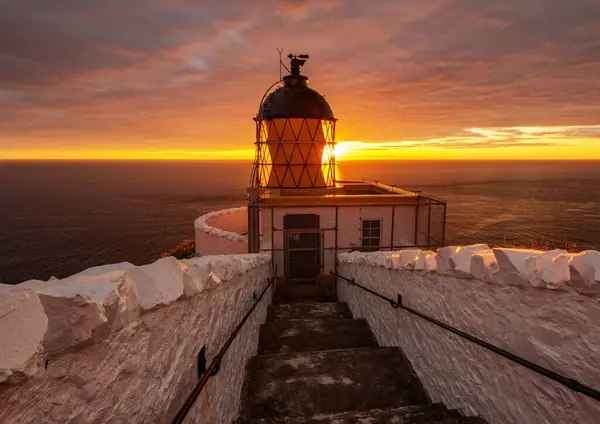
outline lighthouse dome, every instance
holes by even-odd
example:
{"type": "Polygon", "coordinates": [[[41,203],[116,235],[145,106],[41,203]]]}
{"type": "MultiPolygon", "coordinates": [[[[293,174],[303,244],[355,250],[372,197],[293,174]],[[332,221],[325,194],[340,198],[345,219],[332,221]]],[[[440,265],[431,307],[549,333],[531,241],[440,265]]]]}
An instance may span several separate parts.
{"type": "Polygon", "coordinates": [[[283,78],[283,85],[269,94],[261,105],[258,115],[258,119],[293,118],[321,119],[328,120],[334,120],[334,114],[329,104],[323,96],[308,86],[308,78],[303,75],[296,76],[292,75],[288,75],[283,78]]]}

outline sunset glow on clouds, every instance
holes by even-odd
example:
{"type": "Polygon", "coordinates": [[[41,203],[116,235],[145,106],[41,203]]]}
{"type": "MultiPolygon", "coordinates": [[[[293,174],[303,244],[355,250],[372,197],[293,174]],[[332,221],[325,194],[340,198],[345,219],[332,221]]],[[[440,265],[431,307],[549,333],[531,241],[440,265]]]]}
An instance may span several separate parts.
{"type": "Polygon", "coordinates": [[[312,54],[305,68],[313,87],[327,97],[338,119],[339,154],[343,159],[380,158],[429,159],[600,158],[600,2],[593,0],[530,0],[493,2],[485,0],[407,0],[403,1],[321,0],[204,1],[176,0],[87,1],[5,0],[0,6],[0,159],[71,158],[188,159],[251,159],[253,152],[254,116],[266,88],[278,78],[277,46],[285,51],[312,54]]]}

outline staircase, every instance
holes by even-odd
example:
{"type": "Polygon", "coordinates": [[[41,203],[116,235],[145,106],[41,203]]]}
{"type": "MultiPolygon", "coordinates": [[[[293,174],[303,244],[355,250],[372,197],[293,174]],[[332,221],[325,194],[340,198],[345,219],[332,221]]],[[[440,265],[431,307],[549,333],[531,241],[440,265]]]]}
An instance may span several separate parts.
{"type": "Polygon", "coordinates": [[[398,348],[378,346],[365,320],[353,318],[347,304],[332,302],[308,302],[270,305],[266,324],[261,327],[258,355],[251,359],[247,367],[239,424],[335,424],[356,423],[381,424],[385,423],[408,424],[486,424],[481,418],[466,417],[439,404],[432,404],[407,360],[398,348]]]}

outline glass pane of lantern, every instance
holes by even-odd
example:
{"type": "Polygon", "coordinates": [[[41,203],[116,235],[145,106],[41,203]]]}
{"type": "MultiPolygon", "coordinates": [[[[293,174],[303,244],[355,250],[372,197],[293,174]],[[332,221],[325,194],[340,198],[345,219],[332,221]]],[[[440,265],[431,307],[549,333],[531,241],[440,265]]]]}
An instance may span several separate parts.
{"type": "Polygon", "coordinates": [[[294,147],[290,150],[292,150],[290,157],[289,155],[290,164],[299,165],[304,165],[304,156],[302,156],[302,152],[300,150],[300,143],[293,142],[295,143],[289,143],[294,145],[294,147]]]}
{"type": "Polygon", "coordinates": [[[259,148],[261,152],[261,161],[260,170],[261,174],[260,177],[261,185],[264,186],[268,184],[271,171],[272,168],[270,164],[272,163],[270,155],[268,146],[265,144],[261,144],[259,148]]]}
{"type": "Polygon", "coordinates": [[[298,143],[298,148],[302,157],[304,162],[308,164],[308,159],[310,155],[310,152],[313,151],[313,143],[311,142],[300,142],[302,143],[298,143]]]}
{"type": "Polygon", "coordinates": [[[305,126],[305,119],[301,118],[290,118],[289,120],[294,136],[294,140],[302,140],[303,131],[308,131],[304,128],[305,126]]]}
{"type": "Polygon", "coordinates": [[[321,165],[307,165],[306,168],[313,186],[324,186],[325,184],[325,180],[323,176],[322,169],[321,165]]]}
{"type": "Polygon", "coordinates": [[[266,186],[268,185],[272,167],[269,165],[262,165],[260,168],[260,182],[261,186],[266,186]]]}
{"type": "Polygon", "coordinates": [[[325,143],[326,140],[323,126],[321,123],[319,120],[315,135],[314,136],[314,141],[317,142],[325,143]]]}
{"type": "Polygon", "coordinates": [[[329,121],[322,121],[322,133],[325,140],[329,142],[333,141],[333,122],[329,121]]]}
{"type": "Polygon", "coordinates": [[[319,119],[306,119],[306,124],[308,128],[310,139],[314,141],[317,133],[318,133],[320,129],[322,132],[320,121],[319,119]]]}
{"type": "Polygon", "coordinates": [[[287,164],[287,156],[286,158],[281,142],[267,142],[269,152],[272,159],[272,164],[287,164]]]}
{"type": "Polygon", "coordinates": [[[311,152],[310,159],[308,163],[315,164],[322,164],[323,162],[322,157],[323,159],[323,154],[325,146],[324,144],[318,143],[313,143],[313,149],[311,152]]]}
{"type": "Polygon", "coordinates": [[[259,141],[264,142],[268,140],[269,132],[269,128],[270,126],[269,121],[264,121],[264,120],[259,122],[259,141]]]}
{"type": "Polygon", "coordinates": [[[313,182],[310,178],[308,170],[305,168],[304,167],[302,175],[300,179],[300,186],[303,187],[311,187],[313,186],[313,182]]]}
{"type": "Polygon", "coordinates": [[[264,144],[260,144],[259,151],[260,149],[261,163],[266,164],[270,164],[272,163],[272,159],[270,154],[269,147],[266,143],[262,143],[264,144]]]}
{"type": "Polygon", "coordinates": [[[296,181],[295,181],[291,171],[288,167],[283,178],[283,182],[281,186],[291,188],[296,187],[296,181]]]}
{"type": "Polygon", "coordinates": [[[331,168],[329,165],[325,164],[321,167],[321,174],[323,178],[323,184],[326,185],[330,185],[331,181],[331,168]]]}
{"type": "Polygon", "coordinates": [[[269,180],[269,186],[281,186],[284,180],[285,174],[286,174],[287,166],[283,165],[274,165],[272,169],[271,174],[269,180]]]}
{"type": "Polygon", "coordinates": [[[304,170],[304,166],[302,165],[292,165],[291,164],[289,172],[292,176],[294,181],[293,185],[296,187],[302,186],[300,184],[302,174],[304,170]]]}
{"type": "Polygon", "coordinates": [[[285,123],[281,132],[280,131],[281,140],[284,141],[295,141],[296,137],[293,131],[292,130],[292,126],[290,120],[291,119],[285,119],[285,123]]]}
{"type": "Polygon", "coordinates": [[[305,147],[304,157],[306,165],[307,164],[321,164],[320,157],[319,157],[315,148],[315,144],[313,143],[308,143],[305,147]]]}
{"type": "Polygon", "coordinates": [[[314,120],[302,119],[302,123],[298,133],[297,131],[299,141],[312,141],[314,132],[316,131],[316,127],[315,125],[312,134],[309,130],[309,125],[308,121],[317,121],[319,120],[314,120]]]}
{"type": "Polygon", "coordinates": [[[285,152],[286,162],[287,163],[289,164],[294,163],[302,164],[303,163],[298,153],[294,154],[295,152],[296,143],[294,142],[282,142],[281,145],[280,149],[284,151],[285,152]]]}
{"type": "Polygon", "coordinates": [[[331,144],[326,144],[323,149],[322,156],[322,163],[325,164],[333,164],[334,159],[334,155],[333,148],[331,144]]]}
{"type": "Polygon", "coordinates": [[[280,141],[282,138],[283,133],[285,125],[287,120],[285,119],[274,119],[272,120],[271,121],[271,125],[269,135],[269,141],[280,141]]]}

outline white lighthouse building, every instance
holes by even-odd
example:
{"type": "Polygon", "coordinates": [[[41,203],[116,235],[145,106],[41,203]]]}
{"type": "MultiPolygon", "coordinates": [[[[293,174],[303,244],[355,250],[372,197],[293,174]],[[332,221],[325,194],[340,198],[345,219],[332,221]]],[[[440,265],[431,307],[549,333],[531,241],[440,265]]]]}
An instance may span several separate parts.
{"type": "Polygon", "coordinates": [[[446,203],[427,196],[376,182],[343,180],[336,178],[335,136],[337,120],[331,107],[323,96],[308,86],[308,77],[300,72],[308,57],[291,55],[290,72],[272,92],[265,94],[256,118],[256,151],[249,192],[248,217],[248,252],[253,253],[261,251],[271,252],[273,265],[277,270],[279,295],[334,295],[334,283],[329,273],[336,271],[336,260],[338,253],[356,250],[368,251],[397,249],[410,247],[427,248],[442,247],[444,243],[446,203]]]}

